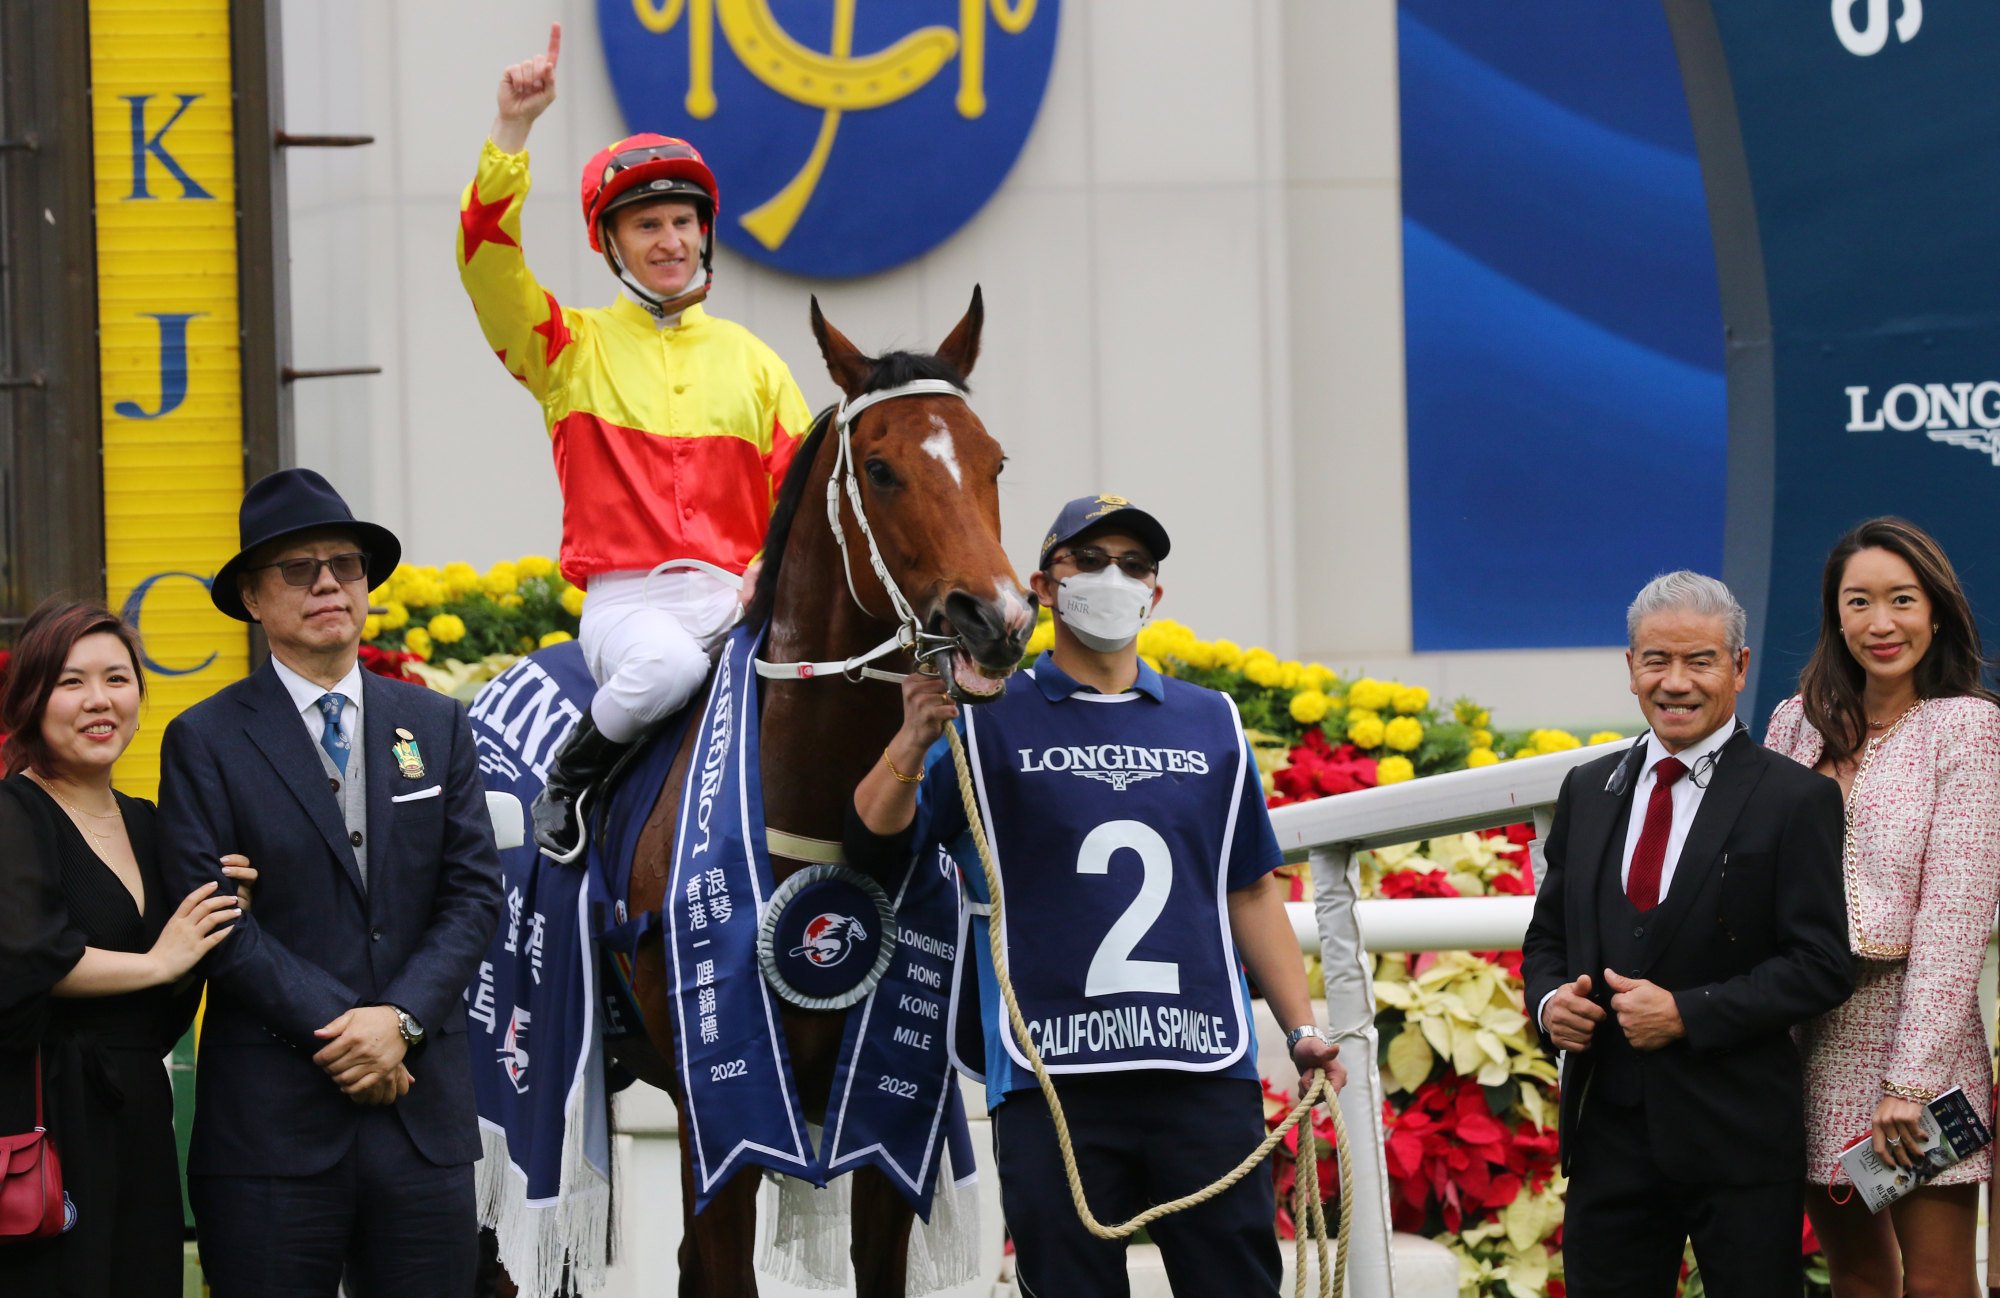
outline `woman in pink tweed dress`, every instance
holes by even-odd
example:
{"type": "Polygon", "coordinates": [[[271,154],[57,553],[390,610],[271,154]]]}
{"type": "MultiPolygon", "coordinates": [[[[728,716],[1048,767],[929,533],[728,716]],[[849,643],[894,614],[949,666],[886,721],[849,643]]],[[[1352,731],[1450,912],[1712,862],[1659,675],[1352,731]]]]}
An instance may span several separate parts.
{"type": "Polygon", "coordinates": [[[1914,1163],[1921,1103],[1956,1085],[1991,1122],[1992,1063],[1976,991],[2000,889],[2000,706],[1981,682],[1982,659],[1976,624],[1949,561],[1931,537],[1907,521],[1885,517],[1862,524],[1835,546],[1823,573],[1821,635],[1794,697],[1776,709],[1767,745],[1839,780],[1847,802],[1847,835],[1844,858],[1851,946],[1859,959],[1857,989],[1848,1003],[1803,1028],[1808,1148],[1808,1212],[1828,1259],[1835,1295],[1851,1298],[1978,1294],[1974,1260],[1978,1186],[1991,1172],[1991,1148],[1949,1169],[1876,1217],[1857,1198],[1835,1201],[1839,1151],[1871,1133],[1879,1155],[1906,1165],[1914,1163]]]}

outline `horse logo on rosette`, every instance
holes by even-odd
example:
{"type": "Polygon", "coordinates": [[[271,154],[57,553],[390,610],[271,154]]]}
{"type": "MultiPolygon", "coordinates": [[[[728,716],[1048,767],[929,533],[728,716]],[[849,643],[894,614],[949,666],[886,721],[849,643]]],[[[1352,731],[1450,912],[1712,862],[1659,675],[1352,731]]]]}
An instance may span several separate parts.
{"type": "Polygon", "coordinates": [[[685,136],[698,146],[716,173],[722,200],[715,233],[731,249],[797,275],[856,276],[880,272],[920,255],[955,233],[990,200],[1017,158],[1037,115],[1052,64],[1061,0],[868,0],[599,0],[599,23],[611,77],[628,129],[685,136]],[[956,8],[956,24],[937,24],[938,11],[956,8]]]}
{"type": "Polygon", "coordinates": [[[866,941],[867,930],[859,918],[830,912],[818,915],[806,925],[801,935],[801,942],[788,953],[795,957],[802,955],[815,966],[825,968],[840,964],[857,945],[866,941]]]}
{"type": "Polygon", "coordinates": [[[530,1084],[527,1074],[530,1060],[526,1044],[527,1031],[531,1016],[529,1011],[517,1006],[512,1013],[500,1047],[496,1053],[509,1082],[519,1094],[526,1094],[530,1084]]]}

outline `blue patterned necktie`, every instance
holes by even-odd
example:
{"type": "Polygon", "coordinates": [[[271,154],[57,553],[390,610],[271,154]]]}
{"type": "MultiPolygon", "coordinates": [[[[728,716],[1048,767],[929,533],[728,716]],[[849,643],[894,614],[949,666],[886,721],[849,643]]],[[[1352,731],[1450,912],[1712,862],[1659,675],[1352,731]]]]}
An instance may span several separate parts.
{"type": "Polygon", "coordinates": [[[348,761],[350,743],[342,731],[340,721],[345,699],[339,693],[327,693],[318,700],[317,705],[323,715],[325,723],[320,739],[320,744],[331,760],[336,770],[344,775],[348,761]]]}

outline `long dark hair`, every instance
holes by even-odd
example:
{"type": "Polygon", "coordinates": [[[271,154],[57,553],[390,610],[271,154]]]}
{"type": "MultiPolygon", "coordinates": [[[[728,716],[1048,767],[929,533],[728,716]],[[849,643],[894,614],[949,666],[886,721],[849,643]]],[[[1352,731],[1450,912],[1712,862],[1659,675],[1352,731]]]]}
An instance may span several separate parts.
{"type": "Polygon", "coordinates": [[[1840,539],[1828,556],[1822,578],[1820,638],[1799,680],[1805,718],[1823,736],[1827,760],[1843,760],[1861,749],[1868,729],[1862,700],[1865,672],[1849,650],[1842,632],[1839,603],[1841,585],[1848,561],[1861,550],[1879,548],[1901,557],[1911,568],[1930,603],[1937,628],[1928,650],[1914,667],[1914,683],[1919,699],[1971,695],[2000,703],[1982,681],[1985,664],[1978,630],[1966,596],[1948,558],[1934,538],[1915,524],[1899,517],[1887,516],[1866,520],[1840,539]]]}
{"type": "Polygon", "coordinates": [[[0,729],[7,736],[0,757],[7,777],[28,769],[45,777],[52,775],[48,749],[41,732],[45,707],[75,645],[86,636],[103,633],[115,636],[127,648],[142,700],[145,694],[143,656],[137,631],[100,604],[57,598],[44,601],[28,618],[12,650],[0,703],[0,729]]]}

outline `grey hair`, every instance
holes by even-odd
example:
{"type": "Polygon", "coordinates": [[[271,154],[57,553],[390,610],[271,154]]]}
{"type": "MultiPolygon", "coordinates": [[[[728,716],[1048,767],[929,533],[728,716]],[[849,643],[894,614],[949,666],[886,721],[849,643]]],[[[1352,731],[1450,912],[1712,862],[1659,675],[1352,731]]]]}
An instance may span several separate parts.
{"type": "Polygon", "coordinates": [[[1745,611],[1725,585],[1717,579],[1689,570],[1678,570],[1657,576],[1642,588],[1629,606],[1627,613],[1628,643],[1636,649],[1638,631],[1643,619],[1652,614],[1674,611],[1684,611],[1703,616],[1718,617],[1724,620],[1727,653],[1734,659],[1746,644],[1747,620],[1745,611]]]}

